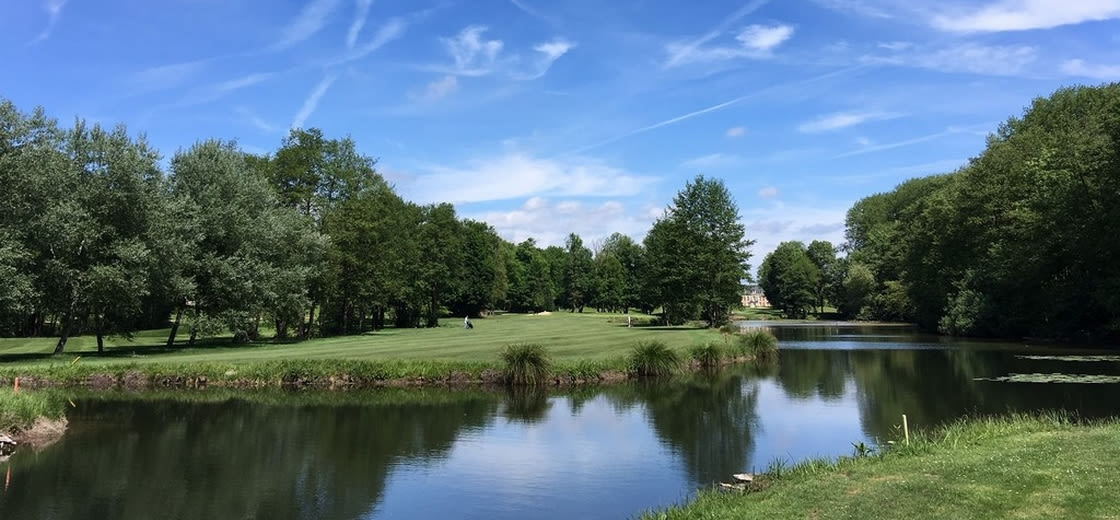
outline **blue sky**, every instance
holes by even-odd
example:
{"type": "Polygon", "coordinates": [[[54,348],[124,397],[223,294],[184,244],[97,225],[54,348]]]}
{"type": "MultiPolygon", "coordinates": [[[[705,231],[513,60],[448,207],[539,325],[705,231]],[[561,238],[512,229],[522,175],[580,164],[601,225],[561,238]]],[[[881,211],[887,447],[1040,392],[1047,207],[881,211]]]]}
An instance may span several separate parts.
{"type": "Polygon", "coordinates": [[[686,181],[699,173],[723,179],[735,196],[750,238],[756,239],[754,265],[782,240],[842,239],[844,213],[855,200],[915,176],[952,171],[983,149],[986,134],[1037,97],[1063,86],[1120,80],[1120,0],[777,0],[681,2],[642,0],[444,0],[272,0],[7,0],[0,23],[0,94],[27,111],[38,104],[66,123],[76,116],[141,132],[167,157],[202,138],[236,139],[246,151],[274,151],[290,126],[321,127],[328,136],[352,135],[363,153],[379,158],[379,169],[410,201],[454,201],[461,215],[490,222],[508,239],[560,244],[568,232],[578,232],[590,243],[618,230],[639,239],[686,181]]]}

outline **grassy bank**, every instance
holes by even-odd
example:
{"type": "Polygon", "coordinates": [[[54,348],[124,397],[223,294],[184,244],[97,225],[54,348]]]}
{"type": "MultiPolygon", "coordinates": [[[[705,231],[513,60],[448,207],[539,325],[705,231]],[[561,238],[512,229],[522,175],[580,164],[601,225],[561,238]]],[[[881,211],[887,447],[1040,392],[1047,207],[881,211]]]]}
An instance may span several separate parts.
{"type": "Polygon", "coordinates": [[[646,520],[695,519],[810,518],[819,519],[905,518],[918,519],[973,518],[1120,518],[1120,497],[1114,493],[1115,474],[1120,464],[1120,421],[1079,424],[1062,415],[1037,417],[1019,416],[961,421],[913,439],[909,446],[899,445],[882,452],[830,461],[809,461],[789,468],[775,463],[767,474],[761,475],[747,492],[704,491],[686,505],[643,515],[646,520]]]}
{"type": "Polygon", "coordinates": [[[640,374],[634,372],[634,345],[653,342],[680,354],[676,359],[687,359],[686,352],[696,345],[724,344],[726,358],[742,361],[754,355],[726,331],[689,327],[627,327],[623,315],[558,313],[550,315],[511,315],[475,320],[475,329],[465,330],[459,324],[429,329],[389,330],[358,336],[319,339],[298,343],[260,343],[236,346],[220,341],[192,348],[168,348],[149,342],[155,335],[148,332],[133,343],[110,344],[105,356],[75,348],[60,356],[48,356],[51,346],[40,340],[0,340],[0,382],[7,383],[19,376],[30,386],[77,385],[99,388],[120,386],[131,388],[207,386],[254,387],[287,385],[331,387],[416,386],[436,384],[501,384],[512,378],[502,354],[506,346],[513,344],[541,346],[547,357],[547,369],[532,378],[542,384],[576,384],[609,382],[640,374]]]}
{"type": "Polygon", "coordinates": [[[62,417],[65,412],[65,400],[59,396],[49,392],[33,391],[22,391],[17,394],[13,392],[11,388],[0,390],[0,432],[10,433],[20,431],[30,427],[39,418],[56,419],[62,417]]]}

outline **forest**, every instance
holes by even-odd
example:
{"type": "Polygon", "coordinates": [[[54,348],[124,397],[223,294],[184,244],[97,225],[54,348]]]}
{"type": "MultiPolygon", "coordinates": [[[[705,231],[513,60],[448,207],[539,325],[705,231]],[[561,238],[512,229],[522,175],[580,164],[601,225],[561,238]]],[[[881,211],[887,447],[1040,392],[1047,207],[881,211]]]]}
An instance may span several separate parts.
{"type": "Polygon", "coordinates": [[[256,155],[242,151],[235,142],[205,139],[175,153],[165,164],[160,153],[121,125],[109,129],[77,119],[72,127],[62,127],[38,108],[26,114],[6,100],[0,102],[0,336],[58,336],[56,353],[62,352],[69,336],[95,334],[101,351],[104,337],[169,326],[168,347],[182,334],[194,345],[196,338],[232,333],[236,343],[257,340],[266,327],[279,339],[354,334],[390,327],[435,327],[443,316],[476,316],[499,309],[517,312],[656,309],[665,323],[677,324],[700,319],[710,327],[726,323],[748,273],[749,245],[735,202],[721,180],[698,176],[686,184],[640,242],[618,232],[597,245],[570,233],[564,246],[541,246],[531,239],[513,245],[487,224],[459,217],[451,204],[418,205],[402,199],[377,171],[374,159],[359,153],[351,137],[330,138],[317,129],[292,129],[272,154],[256,155]]]}
{"type": "Polygon", "coordinates": [[[1120,264],[1108,260],[1120,254],[1120,83],[1092,87],[1069,87],[1033,101],[1019,117],[1011,117],[988,136],[985,149],[955,172],[907,180],[889,192],[871,195],[856,202],[847,213],[845,239],[838,256],[829,254],[829,243],[784,242],[760,264],[759,280],[772,304],[790,316],[804,316],[824,299],[834,304],[843,318],[909,322],[953,336],[1050,339],[1063,341],[1117,343],[1120,339],[1120,264]]]}

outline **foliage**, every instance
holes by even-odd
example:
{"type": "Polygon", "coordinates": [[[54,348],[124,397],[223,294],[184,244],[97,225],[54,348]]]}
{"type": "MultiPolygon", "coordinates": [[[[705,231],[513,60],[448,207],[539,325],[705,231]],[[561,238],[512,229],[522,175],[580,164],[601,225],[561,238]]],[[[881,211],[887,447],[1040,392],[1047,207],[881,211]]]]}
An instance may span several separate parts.
{"type": "Polygon", "coordinates": [[[742,281],[747,278],[749,248],[754,242],[745,238],[745,229],[740,221],[738,209],[722,181],[697,176],[680,191],[664,214],[653,226],[646,237],[644,261],[649,298],[662,306],[668,324],[679,324],[698,317],[706,321],[710,327],[718,327],[728,320],[730,308],[739,303],[742,281]]]}
{"type": "Polygon", "coordinates": [[[782,310],[788,318],[805,318],[818,299],[818,295],[823,295],[822,275],[821,270],[810,257],[804,245],[800,242],[793,241],[782,243],[765,258],[759,270],[759,283],[771,305],[782,310]]]}
{"type": "Polygon", "coordinates": [[[680,358],[676,351],[669,348],[665,343],[655,340],[638,342],[632,349],[628,363],[629,371],[639,377],[662,377],[671,375],[679,369],[680,358]]]}
{"type": "Polygon", "coordinates": [[[547,382],[551,367],[551,359],[546,349],[541,344],[515,344],[505,347],[501,354],[501,359],[504,365],[505,380],[512,385],[540,385],[547,382]]]}
{"type": "Polygon", "coordinates": [[[16,394],[10,389],[2,389],[0,393],[0,433],[8,433],[14,429],[16,430],[28,427],[39,417],[54,418],[61,417],[64,413],[66,401],[57,394],[47,391],[22,391],[16,394]]]}

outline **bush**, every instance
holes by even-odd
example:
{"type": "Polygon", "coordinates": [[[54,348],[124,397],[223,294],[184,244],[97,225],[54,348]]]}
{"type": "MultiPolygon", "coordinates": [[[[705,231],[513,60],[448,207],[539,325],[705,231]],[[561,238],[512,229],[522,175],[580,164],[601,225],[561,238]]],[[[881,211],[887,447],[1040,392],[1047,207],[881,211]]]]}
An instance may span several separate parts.
{"type": "Polygon", "coordinates": [[[546,382],[550,373],[551,361],[546,349],[540,344],[515,344],[507,346],[501,354],[501,358],[504,364],[504,376],[508,384],[515,385],[540,385],[546,382]]]}
{"type": "Polygon", "coordinates": [[[700,367],[707,368],[711,368],[719,366],[724,356],[724,349],[718,342],[710,342],[705,344],[696,346],[690,349],[690,355],[693,360],[698,363],[700,367]]]}
{"type": "Polygon", "coordinates": [[[759,359],[772,357],[777,354],[778,348],[778,341],[776,337],[768,331],[759,329],[751,331],[743,335],[738,338],[738,346],[740,354],[752,356],[759,359]]]}
{"type": "Polygon", "coordinates": [[[680,362],[678,354],[659,341],[644,341],[636,344],[632,352],[628,363],[630,372],[640,377],[659,377],[671,375],[677,370],[680,362]]]}
{"type": "Polygon", "coordinates": [[[720,327],[720,332],[724,334],[735,334],[740,331],[740,327],[732,323],[727,323],[720,327]]]}

